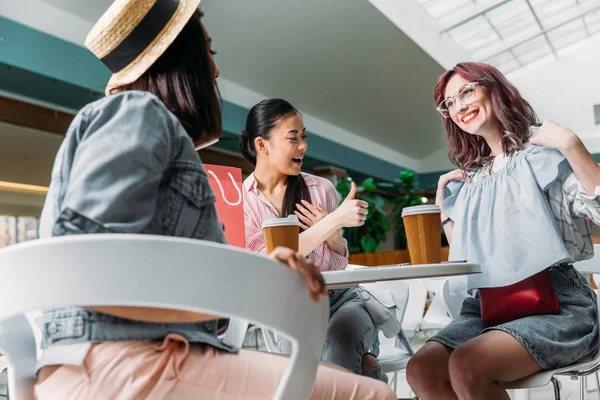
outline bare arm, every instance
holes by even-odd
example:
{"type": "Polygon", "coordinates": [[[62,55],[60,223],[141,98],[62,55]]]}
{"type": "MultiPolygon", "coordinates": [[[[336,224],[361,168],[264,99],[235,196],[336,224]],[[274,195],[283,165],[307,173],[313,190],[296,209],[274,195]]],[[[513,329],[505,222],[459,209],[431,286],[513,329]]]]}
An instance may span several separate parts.
{"type": "MultiPolygon", "coordinates": [[[[457,180],[463,181],[467,179],[468,175],[463,171],[458,169],[441,176],[438,182],[438,184],[435,203],[441,208],[441,223],[444,223],[448,218],[444,211],[443,204],[445,197],[445,190],[447,185],[450,181],[457,180]]],[[[453,229],[454,222],[450,220],[443,225],[444,230],[448,243],[451,244],[453,229]]]]}
{"type": "MultiPolygon", "coordinates": [[[[346,247],[340,230],[344,227],[354,227],[363,225],[366,218],[368,204],[364,201],[354,199],[357,188],[353,181],[351,190],[347,197],[338,208],[328,214],[320,205],[314,206],[309,203],[304,201],[302,205],[296,204],[297,210],[295,213],[300,220],[305,231],[300,234],[300,254],[307,255],[322,243],[325,242],[330,249],[341,256],[346,256],[346,247]]],[[[329,209],[333,209],[332,205],[329,209]]]]}
{"type": "Polygon", "coordinates": [[[596,187],[600,186],[600,166],[593,157],[577,136],[575,136],[571,145],[563,150],[561,151],[568,161],[575,175],[585,190],[589,194],[594,194],[596,187]]]}
{"type": "MultiPolygon", "coordinates": [[[[343,246],[341,234],[338,232],[341,228],[340,224],[336,217],[335,213],[326,216],[322,219],[300,234],[299,252],[304,256],[306,256],[322,243],[329,239],[332,235],[339,234],[339,243],[343,246]]],[[[339,254],[343,254],[343,249],[340,253],[333,248],[331,249],[339,254]]]]}
{"type": "Polygon", "coordinates": [[[539,129],[536,137],[531,139],[531,143],[560,151],[568,161],[576,177],[588,194],[594,194],[596,187],[600,186],[600,167],[593,157],[576,134],[570,130],[563,127],[552,121],[546,120],[539,129]]]}

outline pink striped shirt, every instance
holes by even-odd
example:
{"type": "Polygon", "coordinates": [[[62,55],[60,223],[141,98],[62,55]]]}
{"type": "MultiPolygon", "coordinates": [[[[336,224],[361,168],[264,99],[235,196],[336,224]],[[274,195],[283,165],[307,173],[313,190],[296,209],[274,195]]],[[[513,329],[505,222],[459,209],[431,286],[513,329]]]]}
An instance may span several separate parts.
{"type": "MultiPolygon", "coordinates": [[[[252,173],[244,182],[243,187],[245,233],[247,250],[265,253],[265,244],[261,225],[263,220],[280,217],[275,208],[257,187],[257,181],[252,173]]],[[[327,213],[332,213],[338,207],[337,192],[332,183],[326,179],[308,174],[302,173],[309,190],[312,205],[320,204],[327,213]]],[[[340,270],[345,269],[348,263],[348,254],[347,243],[344,238],[345,255],[341,255],[330,249],[324,241],[313,251],[313,258],[321,271],[340,270]]]]}

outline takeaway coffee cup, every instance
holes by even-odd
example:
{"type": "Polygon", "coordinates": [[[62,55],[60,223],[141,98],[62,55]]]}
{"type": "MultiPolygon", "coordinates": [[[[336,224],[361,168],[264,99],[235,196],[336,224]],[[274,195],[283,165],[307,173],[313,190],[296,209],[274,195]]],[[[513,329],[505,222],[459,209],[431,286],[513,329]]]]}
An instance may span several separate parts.
{"type": "Polygon", "coordinates": [[[289,248],[297,252],[299,249],[299,221],[296,215],[290,215],[290,217],[264,220],[262,224],[262,228],[265,240],[266,250],[267,254],[271,253],[276,247],[284,247],[289,248]]]}
{"type": "Polygon", "coordinates": [[[412,264],[432,264],[441,262],[441,225],[440,218],[441,210],[439,206],[433,205],[422,205],[403,208],[402,213],[407,239],[410,256],[412,264]]]}

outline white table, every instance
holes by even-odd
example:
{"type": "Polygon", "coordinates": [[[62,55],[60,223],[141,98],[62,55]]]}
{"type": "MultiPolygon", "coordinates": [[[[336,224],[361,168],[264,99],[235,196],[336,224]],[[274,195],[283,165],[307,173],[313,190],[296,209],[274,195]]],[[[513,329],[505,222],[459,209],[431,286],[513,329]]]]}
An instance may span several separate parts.
{"type": "Polygon", "coordinates": [[[368,283],[381,281],[444,277],[481,273],[481,269],[479,264],[463,262],[444,262],[439,264],[405,265],[400,265],[369,267],[353,270],[331,271],[323,272],[322,274],[328,289],[347,287],[355,287],[362,283],[368,283]]]}

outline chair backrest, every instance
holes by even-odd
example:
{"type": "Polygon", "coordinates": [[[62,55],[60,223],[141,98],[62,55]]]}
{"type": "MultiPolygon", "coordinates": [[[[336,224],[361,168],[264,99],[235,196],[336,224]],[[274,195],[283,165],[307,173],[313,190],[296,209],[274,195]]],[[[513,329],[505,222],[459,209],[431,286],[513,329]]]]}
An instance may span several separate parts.
{"type": "Polygon", "coordinates": [[[445,303],[443,292],[443,285],[449,280],[446,278],[431,278],[424,281],[428,291],[433,294],[433,298],[423,318],[424,322],[442,325],[448,324],[452,318],[448,316],[449,312],[448,307],[445,303]]]}
{"type": "Polygon", "coordinates": [[[289,338],[292,348],[290,363],[282,377],[274,399],[306,400],[310,397],[328,323],[329,307],[327,299],[323,299],[317,304],[311,303],[306,283],[301,275],[275,261],[254,253],[220,244],[196,240],[160,236],[115,234],[94,235],[90,234],[39,240],[12,246],[0,251],[0,262],[4,284],[0,294],[0,352],[9,359],[9,382],[12,400],[32,399],[32,385],[35,381],[35,342],[31,328],[23,313],[32,310],[73,305],[102,306],[118,305],[168,308],[242,318],[277,330],[289,338]]]}
{"type": "Polygon", "coordinates": [[[443,285],[442,290],[442,295],[447,308],[449,314],[452,319],[454,319],[460,315],[461,308],[465,299],[466,298],[450,294],[449,281],[450,280],[446,280],[443,285]]]}
{"type": "Polygon", "coordinates": [[[580,272],[585,273],[591,273],[596,274],[600,273],[600,244],[594,244],[594,257],[589,260],[580,261],[576,263],[574,263],[574,267],[580,272]]]}
{"type": "Polygon", "coordinates": [[[409,289],[409,296],[405,314],[403,319],[402,326],[405,332],[408,335],[417,328],[423,319],[423,315],[427,297],[427,289],[423,281],[419,279],[407,281],[409,289]]]}

